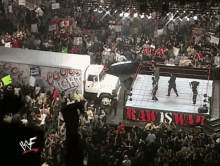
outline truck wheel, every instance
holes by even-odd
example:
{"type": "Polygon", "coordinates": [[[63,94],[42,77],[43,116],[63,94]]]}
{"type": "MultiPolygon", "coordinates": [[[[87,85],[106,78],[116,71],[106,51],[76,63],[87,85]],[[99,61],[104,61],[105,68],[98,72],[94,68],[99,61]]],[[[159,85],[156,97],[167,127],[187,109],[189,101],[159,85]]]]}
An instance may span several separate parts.
{"type": "Polygon", "coordinates": [[[102,104],[106,106],[109,105],[110,105],[110,100],[111,96],[108,94],[104,94],[100,96],[100,100],[102,104]]]}

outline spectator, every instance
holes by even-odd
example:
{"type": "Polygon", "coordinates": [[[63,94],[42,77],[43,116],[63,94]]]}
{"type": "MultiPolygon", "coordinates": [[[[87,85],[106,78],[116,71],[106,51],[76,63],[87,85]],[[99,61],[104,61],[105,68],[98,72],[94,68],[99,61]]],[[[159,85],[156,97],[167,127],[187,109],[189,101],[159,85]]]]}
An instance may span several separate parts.
{"type": "Polygon", "coordinates": [[[216,68],[219,68],[220,60],[219,55],[218,53],[215,57],[215,62],[214,63],[216,66],[216,68]]]}
{"type": "Polygon", "coordinates": [[[21,86],[20,85],[16,87],[15,86],[14,91],[15,95],[19,97],[21,93],[21,86]]]}
{"type": "Polygon", "coordinates": [[[198,53],[194,56],[194,60],[197,61],[198,61],[203,59],[203,55],[200,50],[199,53],[198,53]]]}
{"type": "Polygon", "coordinates": [[[131,166],[132,164],[130,160],[129,160],[127,155],[125,155],[124,159],[126,159],[122,162],[122,166],[131,166]]]}
{"type": "Polygon", "coordinates": [[[22,120],[23,125],[27,126],[28,122],[27,119],[27,115],[25,113],[22,117],[21,122],[22,120]]]}
{"type": "Polygon", "coordinates": [[[19,43],[17,39],[18,38],[12,38],[12,42],[11,45],[12,43],[12,48],[19,48],[19,43]]]}
{"type": "Polygon", "coordinates": [[[124,133],[125,131],[125,125],[124,124],[120,122],[117,130],[118,133],[124,133]]]}
{"type": "Polygon", "coordinates": [[[38,83],[35,88],[35,96],[38,96],[41,90],[41,88],[38,83]]]}
{"type": "Polygon", "coordinates": [[[150,144],[155,143],[156,138],[155,134],[151,131],[150,131],[146,139],[146,141],[150,144]]]}

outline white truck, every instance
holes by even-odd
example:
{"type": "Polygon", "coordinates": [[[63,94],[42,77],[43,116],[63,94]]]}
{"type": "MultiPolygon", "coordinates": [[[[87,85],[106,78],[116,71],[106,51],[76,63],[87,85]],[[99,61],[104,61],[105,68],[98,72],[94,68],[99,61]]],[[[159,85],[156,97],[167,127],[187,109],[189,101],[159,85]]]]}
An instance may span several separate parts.
{"type": "Polygon", "coordinates": [[[5,76],[10,75],[12,79],[12,84],[22,84],[29,85],[33,87],[37,85],[44,87],[46,91],[52,91],[55,87],[59,92],[63,92],[67,95],[69,94],[73,95],[77,89],[79,93],[84,95],[85,98],[94,97],[100,99],[103,105],[108,105],[110,101],[113,91],[116,91],[118,99],[121,87],[119,77],[108,74],[105,73],[104,66],[100,65],[94,65],[90,63],[90,55],[84,55],[61,53],[43,51],[39,51],[24,49],[12,48],[0,47],[0,76],[1,80],[5,76]]]}

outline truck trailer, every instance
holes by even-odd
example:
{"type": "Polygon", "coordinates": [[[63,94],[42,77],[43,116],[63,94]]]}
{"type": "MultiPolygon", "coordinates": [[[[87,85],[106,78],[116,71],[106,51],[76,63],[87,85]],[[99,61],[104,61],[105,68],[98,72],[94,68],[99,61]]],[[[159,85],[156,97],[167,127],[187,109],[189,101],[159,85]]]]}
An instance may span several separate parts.
{"type": "Polygon", "coordinates": [[[22,85],[28,85],[33,87],[37,85],[44,87],[46,91],[50,91],[52,92],[54,88],[58,90],[60,94],[63,93],[73,95],[77,91],[82,94],[86,98],[98,98],[103,105],[109,105],[113,91],[116,91],[118,99],[121,87],[119,77],[108,74],[105,73],[104,65],[91,64],[90,55],[85,55],[62,53],[32,50],[16,48],[12,48],[0,47],[0,77],[1,79],[9,74],[12,79],[12,84],[15,85],[19,84],[22,85]]]}

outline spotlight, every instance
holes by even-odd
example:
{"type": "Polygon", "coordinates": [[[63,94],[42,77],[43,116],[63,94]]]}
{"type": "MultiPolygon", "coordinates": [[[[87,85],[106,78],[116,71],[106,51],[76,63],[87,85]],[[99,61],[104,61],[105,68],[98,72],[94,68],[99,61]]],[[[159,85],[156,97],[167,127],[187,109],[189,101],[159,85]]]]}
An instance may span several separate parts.
{"type": "Polygon", "coordinates": [[[129,96],[132,96],[132,93],[130,93],[129,96]]]}
{"type": "Polygon", "coordinates": [[[144,14],[143,15],[142,13],[141,18],[144,18],[144,14]]]}
{"type": "Polygon", "coordinates": [[[195,16],[193,18],[194,20],[198,20],[196,19],[199,17],[195,16]]]}
{"type": "Polygon", "coordinates": [[[102,6],[98,6],[101,8],[102,8],[102,6]]]}
{"type": "Polygon", "coordinates": [[[132,98],[128,99],[131,101],[132,101],[132,98]]]}
{"type": "Polygon", "coordinates": [[[108,12],[107,10],[106,14],[110,14],[109,10],[108,12]]]}
{"type": "Polygon", "coordinates": [[[186,11],[183,12],[186,13],[186,11]]]}
{"type": "Polygon", "coordinates": [[[134,89],[131,87],[130,90],[131,91],[134,89]]]}
{"type": "Polygon", "coordinates": [[[207,94],[204,94],[204,97],[207,97],[207,94]]]}
{"type": "Polygon", "coordinates": [[[193,13],[193,11],[190,12],[193,13]]]}
{"type": "Polygon", "coordinates": [[[179,12],[177,9],[177,14],[179,12]]]}
{"type": "Polygon", "coordinates": [[[134,6],[134,11],[136,9],[134,6]]]}
{"type": "Polygon", "coordinates": [[[117,10],[115,10],[115,13],[117,13],[117,10]]]}
{"type": "Polygon", "coordinates": [[[129,13],[127,12],[123,15],[126,17],[130,16],[129,15],[129,13]]]}
{"type": "Polygon", "coordinates": [[[94,9],[95,13],[97,10],[98,9],[94,9]]]}
{"type": "Polygon", "coordinates": [[[208,100],[204,99],[203,102],[206,103],[207,101],[208,100]]]}
{"type": "Polygon", "coordinates": [[[121,12],[119,16],[122,17],[123,17],[124,13],[122,11],[122,14],[121,12]]]}
{"type": "Polygon", "coordinates": [[[137,17],[139,15],[136,13],[135,12],[134,17],[137,17]]]}
{"type": "Polygon", "coordinates": [[[97,12],[102,13],[104,11],[99,11],[97,12]]]}
{"type": "Polygon", "coordinates": [[[153,18],[150,16],[152,15],[148,16],[148,20],[149,19],[153,18]]]}
{"type": "Polygon", "coordinates": [[[167,17],[169,14],[170,13],[167,13],[167,17]]]}
{"type": "Polygon", "coordinates": [[[106,6],[106,8],[109,8],[109,6],[106,6]]]}

